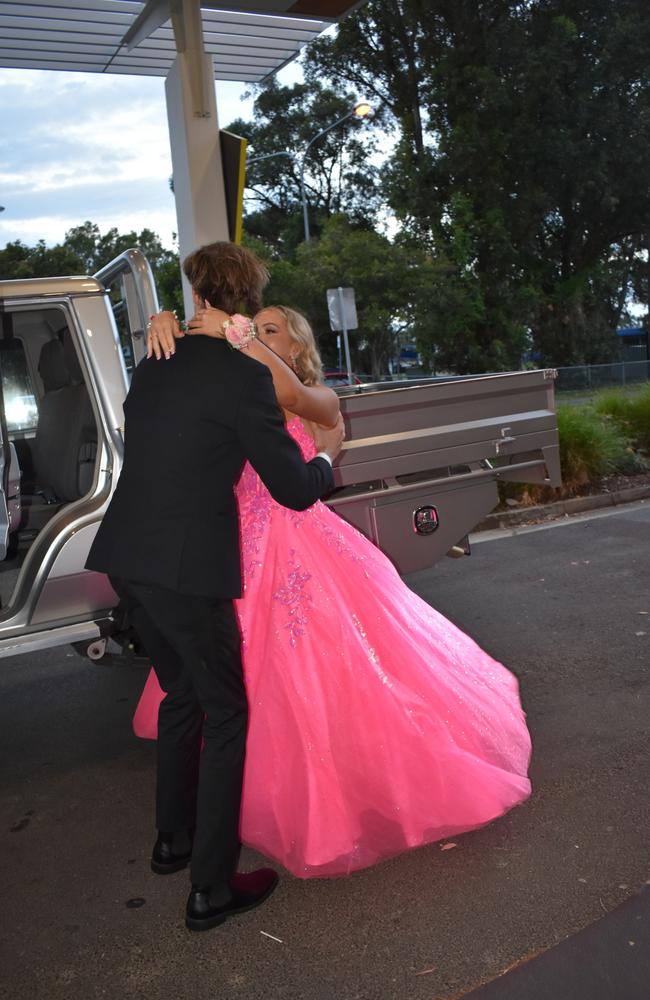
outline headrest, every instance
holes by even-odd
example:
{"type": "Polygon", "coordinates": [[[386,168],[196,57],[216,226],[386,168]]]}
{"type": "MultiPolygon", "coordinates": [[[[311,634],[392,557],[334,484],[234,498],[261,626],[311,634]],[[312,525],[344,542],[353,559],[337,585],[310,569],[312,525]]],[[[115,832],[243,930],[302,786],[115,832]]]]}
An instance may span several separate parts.
{"type": "Polygon", "coordinates": [[[84,380],[78,357],[69,332],[65,330],[63,338],[64,357],[66,366],[73,384],[78,384],[83,382],[84,380]]]}
{"type": "Polygon", "coordinates": [[[45,343],[40,354],[38,370],[43,382],[46,393],[62,388],[71,384],[71,380],[66,363],[63,346],[57,338],[45,343]]]}

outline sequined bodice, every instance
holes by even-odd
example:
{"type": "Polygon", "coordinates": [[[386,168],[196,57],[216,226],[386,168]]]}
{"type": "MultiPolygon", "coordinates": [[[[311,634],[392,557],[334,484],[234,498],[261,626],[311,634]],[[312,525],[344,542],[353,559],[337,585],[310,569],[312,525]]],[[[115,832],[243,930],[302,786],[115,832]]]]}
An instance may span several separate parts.
{"type": "Polygon", "coordinates": [[[294,417],[287,425],[287,429],[301,449],[304,458],[308,461],[312,459],[316,453],[316,448],[314,440],[310,433],[305,427],[302,419],[298,417],[294,417]]]}
{"type": "MultiPolygon", "coordinates": [[[[236,489],[239,510],[243,580],[245,590],[261,568],[272,519],[275,518],[276,527],[275,536],[279,539],[288,525],[295,527],[309,514],[305,511],[297,512],[283,507],[275,501],[250,463],[246,463],[236,489]]],[[[287,429],[298,445],[305,460],[310,460],[316,453],[314,441],[299,417],[295,417],[287,423],[287,429]]],[[[285,557],[291,563],[293,552],[290,542],[285,543],[285,557]]]]}

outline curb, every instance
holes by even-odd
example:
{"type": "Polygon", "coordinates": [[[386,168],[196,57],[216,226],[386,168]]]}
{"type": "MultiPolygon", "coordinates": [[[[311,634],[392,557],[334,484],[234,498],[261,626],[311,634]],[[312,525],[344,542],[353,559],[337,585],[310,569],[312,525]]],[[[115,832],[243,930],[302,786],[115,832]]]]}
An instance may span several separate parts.
{"type": "Polygon", "coordinates": [[[507,528],[516,525],[553,519],[577,513],[605,508],[650,498],[650,485],[642,485],[612,492],[583,497],[579,497],[542,505],[527,507],[515,510],[495,512],[487,516],[474,528],[474,532],[507,528]]]}

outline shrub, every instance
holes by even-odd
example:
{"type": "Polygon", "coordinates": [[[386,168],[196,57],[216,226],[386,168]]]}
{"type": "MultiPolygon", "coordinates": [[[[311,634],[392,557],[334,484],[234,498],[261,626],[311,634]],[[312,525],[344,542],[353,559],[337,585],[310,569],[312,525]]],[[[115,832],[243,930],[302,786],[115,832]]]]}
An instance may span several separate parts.
{"type": "Polygon", "coordinates": [[[644,465],[632,448],[619,420],[588,405],[580,406],[562,405],[557,412],[563,485],[570,492],[592,480],[616,473],[628,474],[642,470],[644,465]]]}
{"type": "Polygon", "coordinates": [[[600,414],[610,417],[631,440],[636,447],[646,450],[650,450],[650,383],[646,383],[639,391],[633,392],[622,390],[608,390],[597,395],[595,402],[595,409],[600,414]]]}
{"type": "Polygon", "coordinates": [[[524,506],[574,494],[590,482],[612,474],[629,475],[646,471],[647,464],[634,448],[650,450],[650,383],[634,394],[617,389],[599,393],[593,405],[561,405],[557,408],[562,484],[557,492],[544,485],[500,482],[498,486],[500,500],[515,499],[524,506]]]}

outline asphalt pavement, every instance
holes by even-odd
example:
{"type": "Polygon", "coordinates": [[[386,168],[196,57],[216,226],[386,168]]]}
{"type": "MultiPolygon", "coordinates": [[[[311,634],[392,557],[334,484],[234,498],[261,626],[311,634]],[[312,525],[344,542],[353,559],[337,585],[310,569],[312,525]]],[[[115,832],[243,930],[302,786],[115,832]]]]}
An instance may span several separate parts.
{"type": "MultiPolygon", "coordinates": [[[[640,504],[554,527],[481,537],[468,560],[449,560],[408,580],[413,589],[464,629],[519,677],[534,746],[532,799],[490,826],[454,839],[454,845],[431,845],[341,880],[300,881],[284,873],[279,889],[264,907],[203,935],[189,934],[182,925],[188,873],[161,878],[150,873],[148,863],[153,837],[154,745],[133,738],[129,724],[145,675],[145,667],[115,660],[91,664],[65,648],[0,661],[1,996],[15,1000],[93,1000],[106,997],[138,1000],[454,1000],[593,924],[642,890],[648,881],[650,652],[650,504],[640,504]]],[[[260,856],[244,851],[243,867],[259,865],[260,856]]]]}

